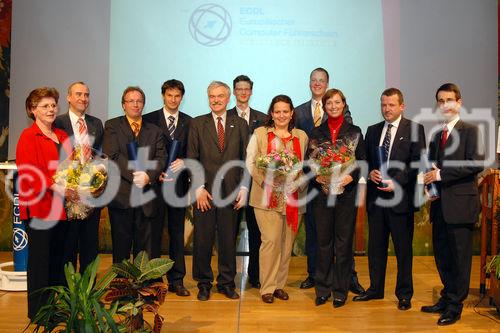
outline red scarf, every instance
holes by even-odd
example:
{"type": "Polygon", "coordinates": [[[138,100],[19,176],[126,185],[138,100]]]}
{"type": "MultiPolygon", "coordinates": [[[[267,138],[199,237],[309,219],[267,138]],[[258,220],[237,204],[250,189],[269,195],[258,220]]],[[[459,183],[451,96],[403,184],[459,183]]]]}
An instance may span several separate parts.
{"type": "Polygon", "coordinates": [[[328,117],[328,124],[333,144],[337,139],[339,130],[342,125],[344,120],[344,116],[342,115],[336,118],[328,117]]]}
{"type": "MultiPolygon", "coordinates": [[[[297,233],[298,229],[298,191],[296,191],[287,197],[286,208],[286,222],[291,228],[294,233],[297,233]]],[[[298,138],[290,134],[290,137],[282,139],[281,140],[284,146],[291,140],[293,141],[293,150],[298,159],[302,160],[301,154],[300,143],[298,138]]],[[[268,199],[268,208],[278,208],[278,195],[270,186],[266,186],[266,191],[268,199]]],[[[276,137],[273,132],[268,132],[268,141],[267,152],[268,154],[276,150],[276,143],[275,139],[276,137]]]]}

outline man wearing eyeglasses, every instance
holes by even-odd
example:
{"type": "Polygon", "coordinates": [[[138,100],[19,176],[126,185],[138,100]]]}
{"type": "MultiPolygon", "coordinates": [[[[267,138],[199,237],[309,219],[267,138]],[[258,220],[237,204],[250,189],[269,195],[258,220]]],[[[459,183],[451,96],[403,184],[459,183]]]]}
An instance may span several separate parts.
{"type": "Polygon", "coordinates": [[[111,227],[113,262],[117,263],[129,258],[132,250],[134,257],[141,251],[145,250],[151,258],[151,241],[152,223],[156,222],[160,202],[158,196],[154,193],[159,185],[159,177],[164,167],[166,156],[164,143],[161,130],[153,124],[143,121],[142,114],[145,102],[145,95],[142,89],[138,87],[127,87],[122,94],[122,105],[125,115],[106,121],[103,142],[103,151],[109,158],[117,164],[120,172],[120,183],[118,193],[108,206],[111,227]],[[145,149],[147,153],[145,162],[141,154],[145,149]],[[135,167],[129,168],[130,161],[134,162],[135,167]],[[153,192],[153,199],[145,199],[153,192]],[[153,162],[153,166],[147,165],[153,162]]]}
{"type": "MultiPolygon", "coordinates": [[[[73,148],[77,145],[81,146],[88,145],[94,149],[100,151],[102,143],[104,129],[101,120],[89,114],[88,110],[90,99],[90,92],[88,86],[82,81],[73,83],[68,87],[67,98],[69,106],[68,112],[58,116],[54,122],[54,126],[65,131],[69,135],[73,148]]],[[[71,261],[76,269],[79,256],[79,271],[83,272],[88,265],[97,257],[98,251],[98,232],[101,208],[97,206],[87,218],[70,221],[68,232],[66,238],[66,246],[64,254],[67,258],[66,262],[71,261]]]]}
{"type": "MultiPolygon", "coordinates": [[[[244,119],[249,124],[250,136],[256,128],[263,125],[266,118],[265,114],[250,107],[249,102],[253,89],[253,82],[247,75],[238,75],[233,81],[233,94],[236,99],[236,106],[229,110],[227,114],[236,115],[244,119]]],[[[244,209],[240,210],[239,217],[240,222],[245,214],[245,216],[248,233],[249,252],[248,271],[248,281],[251,287],[260,289],[259,274],[259,251],[261,243],[261,235],[255,217],[253,207],[247,205],[244,209]]]]}
{"type": "MultiPolygon", "coordinates": [[[[319,66],[311,72],[310,77],[309,86],[311,93],[311,99],[295,108],[295,126],[300,129],[304,130],[309,137],[314,128],[319,126],[328,119],[328,115],[323,111],[322,98],[328,89],[329,81],[329,74],[327,70],[319,66]]],[[[307,289],[315,287],[315,278],[317,243],[316,226],[312,212],[313,210],[310,203],[308,203],[305,218],[306,235],[305,248],[307,259],[307,270],[308,276],[300,285],[300,289],[307,289]]],[[[359,294],[366,290],[360,284],[354,266],[354,259],[351,279],[349,288],[352,293],[359,294]]],[[[347,104],[344,116],[347,122],[352,123],[351,114],[347,104]]]]}

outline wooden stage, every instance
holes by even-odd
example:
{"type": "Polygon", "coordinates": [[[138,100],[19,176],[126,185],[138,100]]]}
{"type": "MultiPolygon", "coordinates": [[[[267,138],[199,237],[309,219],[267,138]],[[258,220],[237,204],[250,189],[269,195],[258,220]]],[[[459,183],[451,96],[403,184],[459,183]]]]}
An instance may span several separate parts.
{"type": "MultiPolygon", "coordinates": [[[[192,294],[188,297],[180,297],[170,293],[160,312],[166,317],[163,332],[346,332],[429,332],[437,330],[441,332],[500,332],[500,317],[494,308],[488,306],[488,296],[475,308],[480,314],[475,313],[474,305],[479,302],[478,292],[479,282],[479,257],[474,257],[470,295],[466,302],[461,320],[456,324],[446,327],[437,327],[436,322],[439,315],[420,313],[420,306],[433,303],[440,289],[440,282],[432,257],[414,257],[414,284],[415,292],[412,302],[412,309],[404,311],[397,310],[397,300],[394,294],[396,264],[395,257],[389,257],[386,285],[385,299],[359,303],[352,302],[352,294],[344,307],[334,309],[330,302],[317,308],[314,304],[314,289],[302,290],[297,287],[305,277],[306,257],[292,257],[288,285],[286,290],[290,295],[290,300],[286,301],[275,300],[273,304],[263,304],[257,289],[242,289],[240,300],[229,300],[217,293],[212,293],[210,300],[202,303],[196,299],[197,286],[191,278],[191,257],[187,256],[188,272],[185,284],[192,294]]],[[[26,292],[0,292],[0,332],[22,332],[28,323],[26,315],[26,292]]],[[[362,286],[368,287],[367,257],[356,257],[356,265],[362,286]]],[[[237,286],[245,285],[246,275],[241,274],[246,264],[247,257],[238,257],[238,267],[237,286]]],[[[109,267],[111,260],[110,255],[102,255],[101,271],[109,267]]],[[[11,253],[0,252],[0,262],[10,261],[11,253]]],[[[212,267],[216,267],[214,259],[212,267]]]]}

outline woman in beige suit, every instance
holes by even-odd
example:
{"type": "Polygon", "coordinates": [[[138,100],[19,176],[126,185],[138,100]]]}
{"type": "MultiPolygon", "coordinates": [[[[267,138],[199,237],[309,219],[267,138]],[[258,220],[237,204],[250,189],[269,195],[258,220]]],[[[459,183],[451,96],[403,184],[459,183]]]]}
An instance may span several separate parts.
{"type": "Polygon", "coordinates": [[[286,284],[292,248],[301,216],[305,213],[305,198],[307,190],[307,184],[301,184],[297,176],[290,176],[285,182],[274,179],[272,173],[257,167],[256,160],[260,157],[275,151],[280,152],[286,149],[292,152],[302,161],[308,144],[308,139],[305,132],[294,128],[294,116],[292,100],[287,95],[279,95],[273,98],[268,111],[268,118],[265,125],[255,130],[247,148],[246,164],[252,176],[252,184],[249,204],[254,207],[256,219],[260,230],[262,243],[259,251],[260,268],[261,296],[264,303],[272,303],[275,297],[282,300],[288,300],[288,295],[283,289],[286,284]]]}

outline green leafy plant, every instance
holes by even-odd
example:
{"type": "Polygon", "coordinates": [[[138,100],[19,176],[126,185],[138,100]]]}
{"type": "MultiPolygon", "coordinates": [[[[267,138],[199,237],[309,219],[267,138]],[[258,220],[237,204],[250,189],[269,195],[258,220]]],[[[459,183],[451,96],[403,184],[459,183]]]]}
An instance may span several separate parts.
{"type": "Polygon", "coordinates": [[[486,266],[486,271],[489,273],[494,272],[495,275],[497,279],[500,279],[500,254],[496,254],[498,255],[493,256],[486,266]]]}
{"type": "Polygon", "coordinates": [[[157,258],[150,260],[146,252],[142,251],[137,255],[133,261],[125,260],[123,262],[112,264],[111,270],[119,276],[110,283],[110,287],[105,297],[105,302],[115,302],[120,305],[117,310],[118,315],[124,316],[124,319],[119,323],[127,327],[127,331],[154,332],[160,332],[164,319],[158,312],[160,305],[164,303],[167,291],[166,283],[157,281],[173,266],[174,261],[164,258],[157,258]],[[151,325],[145,321],[143,316],[144,312],[150,312],[154,314],[154,325],[151,325]]]}
{"type": "Polygon", "coordinates": [[[49,296],[46,304],[42,306],[32,320],[36,325],[34,332],[81,332],[85,333],[106,332],[120,332],[124,330],[116,325],[114,318],[117,310],[118,304],[114,304],[107,307],[101,300],[106,292],[111,281],[116,277],[116,273],[109,271],[100,279],[96,283],[96,275],[99,264],[99,256],[84,270],[83,274],[76,272],[71,262],[65,265],[64,269],[67,286],[56,286],[45,288],[39,292],[47,292],[49,296]]]}

